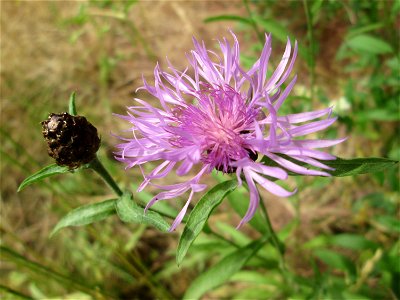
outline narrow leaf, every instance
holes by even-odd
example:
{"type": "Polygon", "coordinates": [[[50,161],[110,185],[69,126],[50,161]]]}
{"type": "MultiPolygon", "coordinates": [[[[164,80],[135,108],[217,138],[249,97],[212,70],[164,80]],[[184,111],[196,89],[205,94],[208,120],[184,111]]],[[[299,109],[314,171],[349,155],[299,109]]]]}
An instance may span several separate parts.
{"type": "Polygon", "coordinates": [[[355,234],[340,234],[330,237],[329,240],[330,244],[344,248],[355,250],[373,249],[377,249],[377,244],[365,238],[364,236],[355,234]]]}
{"type": "Polygon", "coordinates": [[[358,121],[366,122],[371,120],[375,121],[388,122],[398,121],[400,120],[400,116],[398,112],[399,111],[393,110],[389,107],[385,107],[387,108],[376,109],[372,109],[368,110],[358,113],[356,117],[358,121]]]}
{"type": "MultiPolygon", "coordinates": [[[[244,216],[248,208],[249,204],[248,195],[246,195],[246,191],[243,187],[243,190],[237,190],[233,193],[232,193],[227,197],[231,207],[235,210],[238,215],[242,217],[244,216]]],[[[250,226],[251,226],[262,234],[266,234],[268,232],[265,221],[261,215],[259,208],[249,222],[250,226]]]]}
{"type": "Polygon", "coordinates": [[[183,232],[180,239],[178,247],[176,256],[177,264],[180,265],[188,250],[191,245],[196,238],[202,230],[206,223],[213,209],[220,204],[227,194],[234,190],[237,186],[237,180],[229,180],[216,185],[203,196],[198,202],[190,214],[187,222],[183,232]]]}
{"type": "Polygon", "coordinates": [[[249,24],[251,24],[252,23],[250,19],[235,15],[220,15],[218,16],[214,16],[204,19],[204,22],[207,23],[219,21],[236,21],[240,23],[249,24]]]}
{"type": "MultiPolygon", "coordinates": [[[[320,162],[326,165],[335,169],[336,170],[330,171],[326,171],[333,176],[338,177],[351,176],[361,174],[372,173],[382,171],[388,168],[393,166],[398,163],[398,161],[385,158],[366,158],[344,159],[338,157],[334,160],[325,160],[320,162]]],[[[315,169],[315,168],[303,162],[298,161],[288,156],[284,155],[279,155],[297,164],[311,169],[315,169]]],[[[272,166],[281,166],[274,161],[266,157],[261,160],[265,165],[272,166]]],[[[304,176],[291,171],[287,170],[288,174],[292,176],[304,176]]]]}
{"type": "Polygon", "coordinates": [[[52,236],[56,233],[61,229],[65,227],[72,226],[80,226],[89,224],[98,221],[105,219],[111,215],[115,214],[115,203],[116,199],[111,199],[102,202],[85,205],[79,207],[73,210],[63,217],[58,223],[52,231],[50,236],[52,236]]]}
{"type": "Polygon", "coordinates": [[[328,171],[331,175],[336,177],[351,176],[359,174],[372,173],[382,171],[387,168],[391,167],[398,163],[398,161],[393,160],[385,158],[375,158],[363,158],[347,159],[337,158],[336,160],[328,161],[323,162],[330,166],[336,169],[333,171],[328,171]]]}
{"type": "MultiPolygon", "coordinates": [[[[243,217],[248,209],[249,203],[248,201],[242,201],[248,197],[248,193],[244,187],[242,187],[237,189],[233,192],[226,196],[230,205],[236,212],[239,216],[243,217]]],[[[253,217],[249,222],[250,226],[251,226],[258,231],[263,235],[267,233],[266,225],[265,221],[261,215],[259,210],[257,210],[253,217]]],[[[217,173],[213,173],[213,177],[217,179],[219,182],[223,182],[226,177],[221,174],[217,173]]]]}
{"type": "Polygon", "coordinates": [[[351,275],[354,275],[356,271],[355,266],[351,260],[345,256],[336,252],[330,250],[324,249],[319,249],[314,251],[314,255],[324,262],[326,264],[334,269],[336,269],[346,271],[351,275]]]}
{"type": "Polygon", "coordinates": [[[262,274],[258,271],[240,271],[233,275],[230,281],[233,282],[239,282],[243,283],[245,282],[264,285],[268,282],[268,277],[270,277],[270,275],[262,274]]]}
{"type": "Polygon", "coordinates": [[[238,230],[234,227],[230,225],[223,222],[217,221],[215,225],[219,232],[223,232],[226,237],[237,245],[242,246],[246,245],[252,241],[252,239],[244,232],[240,230],[238,230]]]}
{"type": "MultiPolygon", "coordinates": [[[[274,285],[272,288],[269,286],[261,286],[249,285],[249,286],[245,288],[240,285],[238,285],[238,290],[234,292],[230,299],[233,300],[254,299],[271,299],[276,298],[277,291],[277,289],[274,285]]],[[[300,299],[298,298],[289,298],[292,299],[300,299]]]]}
{"type": "Polygon", "coordinates": [[[222,260],[195,279],[186,291],[183,299],[198,299],[207,292],[221,285],[227,281],[244,266],[247,261],[257,252],[266,241],[266,239],[262,239],[251,243],[244,247],[237,250],[223,258],[222,260]]]}
{"type": "Polygon", "coordinates": [[[59,174],[70,172],[69,168],[66,166],[59,166],[55,164],[53,164],[44,168],[32,175],[31,175],[24,180],[20,185],[18,189],[18,193],[20,191],[27,186],[36,182],[44,179],[44,178],[59,174]]]}
{"type": "Polygon", "coordinates": [[[346,44],[351,48],[356,51],[374,54],[381,54],[392,53],[393,51],[392,47],[385,41],[379,38],[366,34],[362,34],[349,38],[346,42],[346,44]]]}
{"type": "Polygon", "coordinates": [[[276,21],[272,19],[265,19],[260,17],[256,17],[255,20],[264,30],[266,32],[271,33],[273,37],[279,40],[284,43],[286,43],[287,39],[290,35],[288,31],[287,32],[287,27],[284,27],[283,25],[276,21]]]}
{"type": "Polygon", "coordinates": [[[385,24],[384,22],[380,22],[378,23],[374,23],[359,27],[348,32],[345,39],[348,40],[363,33],[364,33],[377,30],[380,29],[385,26],[385,24]]]}
{"type": "Polygon", "coordinates": [[[0,291],[2,291],[6,294],[3,294],[5,300],[6,299],[21,299],[31,300],[35,299],[18,291],[12,289],[8,287],[1,284],[0,285],[0,291]]]}
{"type": "Polygon", "coordinates": [[[74,116],[77,115],[76,105],[75,103],[76,97],[76,93],[74,92],[70,95],[69,102],[69,114],[74,116]]]}
{"type": "Polygon", "coordinates": [[[132,223],[144,224],[151,225],[164,232],[168,231],[170,225],[163,219],[161,215],[153,211],[148,211],[145,213],[143,208],[134,202],[131,193],[125,193],[116,201],[116,209],[119,217],[123,222],[132,223]]]}
{"type": "Polygon", "coordinates": [[[382,216],[377,216],[373,219],[372,223],[375,225],[376,224],[380,225],[380,227],[382,227],[387,230],[396,233],[400,233],[400,220],[394,216],[384,215],[380,215],[382,216]]]}
{"type": "MultiPolygon", "coordinates": [[[[173,207],[171,205],[168,201],[159,201],[152,205],[151,210],[156,212],[162,215],[163,216],[168,217],[172,219],[176,219],[175,218],[179,212],[173,207]]],[[[149,202],[154,196],[153,194],[145,191],[141,191],[135,195],[136,200],[141,204],[145,204],[149,202]]],[[[138,186],[137,184],[133,183],[131,185],[132,190],[137,190],[138,186]]],[[[187,216],[185,216],[182,221],[185,223],[187,220],[187,216]]]]}

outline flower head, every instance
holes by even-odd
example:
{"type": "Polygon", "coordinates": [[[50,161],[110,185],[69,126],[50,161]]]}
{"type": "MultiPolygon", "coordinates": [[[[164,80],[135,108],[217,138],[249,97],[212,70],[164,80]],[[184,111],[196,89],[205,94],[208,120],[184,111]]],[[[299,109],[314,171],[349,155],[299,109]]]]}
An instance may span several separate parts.
{"type": "Polygon", "coordinates": [[[248,71],[242,69],[239,62],[239,42],[233,33],[233,46],[224,38],[220,45],[222,56],[207,49],[204,44],[194,39],[194,48],[188,57],[194,76],[188,75],[188,69],[179,71],[169,64],[170,73],[166,72],[157,64],[154,71],[155,83],[151,86],[145,79],[143,88],[160,101],[160,109],[140,99],[135,99],[139,105],[128,107],[128,116],[119,116],[131,123],[132,138],[120,138],[125,141],[117,146],[116,158],[126,164],[128,168],[139,166],[145,179],[137,190],[140,191],[150,184],[157,186],[161,191],[147,205],[146,209],[161,200],[174,198],[190,191],[188,199],[170,228],[171,232],[177,227],[183,218],[194,193],[202,191],[208,186],[200,183],[201,177],[215,169],[224,173],[235,173],[240,185],[243,179],[248,183],[250,194],[250,202],[248,210],[238,227],[250,220],[258,207],[259,197],[256,183],[275,195],[286,197],[293,194],[267,178],[287,179],[286,169],[300,174],[330,176],[326,171],[308,169],[280,155],[284,154],[300,162],[304,162],[321,169],[331,169],[319,161],[334,159],[336,157],[315,149],[334,145],[344,140],[303,140],[296,138],[328,128],[336,119],[331,117],[331,109],[281,116],[277,112],[295,84],[296,75],[283,90],[282,85],[289,78],[297,53],[297,42],[293,50],[289,39],[280,62],[270,77],[266,77],[268,64],[271,53],[271,36],[266,34],[266,41],[260,57],[248,71]],[[199,165],[198,172],[188,181],[166,186],[156,185],[153,181],[165,177],[172,172],[182,176],[190,172],[195,165],[199,165]],[[283,168],[267,166],[257,159],[259,155],[268,157],[283,168]],[[159,163],[150,173],[145,174],[141,166],[149,161],[159,163]]]}

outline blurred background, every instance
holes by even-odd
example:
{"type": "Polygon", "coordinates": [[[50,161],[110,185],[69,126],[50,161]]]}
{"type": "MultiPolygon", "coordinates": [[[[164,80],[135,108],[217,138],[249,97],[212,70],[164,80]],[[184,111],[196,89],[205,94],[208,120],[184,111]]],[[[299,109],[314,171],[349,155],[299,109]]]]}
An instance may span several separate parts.
{"type": "MultiPolygon", "coordinates": [[[[218,50],[216,39],[231,38],[228,30],[233,29],[240,39],[242,65],[247,68],[256,60],[262,48],[264,31],[273,34],[272,67],[278,64],[288,36],[300,44],[294,73],[299,74],[296,87],[284,105],[282,113],[306,111],[332,106],[339,119],[323,137],[348,137],[347,141],[332,149],[335,155],[346,158],[377,156],[399,160],[399,24],[400,1],[343,1],[320,0],[288,1],[100,1],[1,1],[1,239],[0,294],[3,299],[60,299],[179,299],[194,278],[232,249],[206,234],[200,235],[182,266],[177,268],[174,257],[178,239],[178,233],[164,234],[143,225],[124,224],[116,217],[85,227],[65,229],[50,239],[49,233],[60,218],[76,206],[112,198],[112,194],[91,171],[55,177],[16,193],[17,188],[24,178],[53,162],[47,155],[40,124],[52,112],[66,112],[70,93],[76,90],[78,114],[86,116],[97,128],[102,138],[100,158],[121,185],[133,191],[136,198],[147,202],[153,190],[136,194],[135,190],[142,180],[139,170],[125,171],[123,166],[113,159],[114,146],[118,141],[112,134],[122,135],[129,125],[112,114],[124,114],[134,97],[155,101],[149,95],[135,91],[142,83],[142,75],[151,82],[155,63],[167,68],[166,56],[178,69],[187,67],[186,55],[192,48],[192,36],[205,41],[209,49],[218,50]]],[[[225,285],[207,294],[204,299],[400,299],[399,188],[399,169],[395,167],[379,173],[348,178],[294,178],[288,185],[299,187],[299,193],[288,199],[280,199],[266,193],[263,197],[275,228],[287,246],[288,274],[281,274],[277,269],[277,254],[271,249],[264,249],[272,263],[268,267],[252,262],[225,285]],[[285,277],[291,278],[290,284],[285,284],[285,277]]],[[[239,244],[245,244],[258,234],[248,226],[239,231],[233,230],[240,219],[226,200],[210,219],[210,224],[216,231],[239,244]]],[[[218,180],[210,176],[210,186],[218,180]]]]}

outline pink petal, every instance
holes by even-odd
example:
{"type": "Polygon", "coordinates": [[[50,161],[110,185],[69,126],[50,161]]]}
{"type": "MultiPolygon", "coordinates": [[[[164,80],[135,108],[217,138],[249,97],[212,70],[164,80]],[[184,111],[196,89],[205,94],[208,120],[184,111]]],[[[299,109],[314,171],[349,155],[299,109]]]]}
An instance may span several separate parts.
{"type": "Polygon", "coordinates": [[[296,189],[292,192],[287,191],[277,184],[265,178],[254,172],[251,172],[251,174],[252,178],[264,188],[273,194],[280,197],[288,197],[296,193],[296,189]]]}

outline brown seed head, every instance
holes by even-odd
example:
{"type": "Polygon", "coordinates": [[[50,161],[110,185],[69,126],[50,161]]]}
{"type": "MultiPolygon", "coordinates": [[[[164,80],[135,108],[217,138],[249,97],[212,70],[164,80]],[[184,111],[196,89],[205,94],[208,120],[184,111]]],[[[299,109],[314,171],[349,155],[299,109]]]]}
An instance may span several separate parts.
{"type": "Polygon", "coordinates": [[[70,169],[76,168],[91,161],[95,158],[96,153],[100,146],[100,139],[97,133],[97,129],[82,116],[72,116],[66,112],[59,114],[50,114],[47,120],[41,122],[42,126],[42,133],[48,144],[48,154],[55,159],[58,165],[68,166],[70,169]]]}

